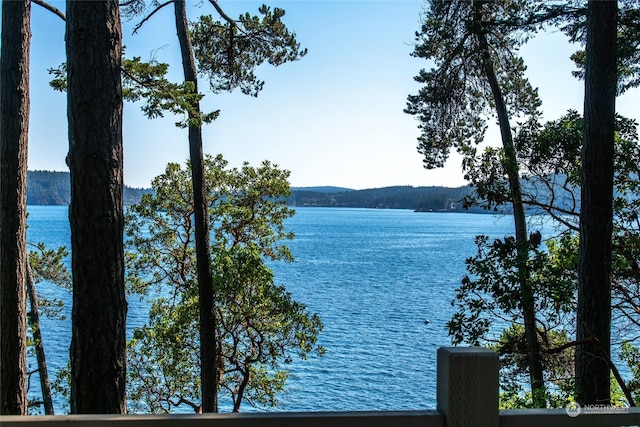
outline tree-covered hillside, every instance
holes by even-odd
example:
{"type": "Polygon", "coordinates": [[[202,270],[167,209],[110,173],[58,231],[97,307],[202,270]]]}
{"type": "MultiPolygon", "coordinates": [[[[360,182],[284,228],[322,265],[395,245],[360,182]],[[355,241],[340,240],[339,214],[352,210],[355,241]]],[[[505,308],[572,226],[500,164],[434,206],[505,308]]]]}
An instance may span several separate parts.
{"type": "Polygon", "coordinates": [[[332,192],[324,192],[312,191],[302,188],[296,189],[288,200],[289,204],[297,206],[340,207],[369,208],[400,209],[410,209],[422,212],[462,212],[462,201],[464,197],[472,192],[472,188],[468,187],[449,188],[445,187],[424,187],[396,186],[373,189],[332,192]]]}
{"type": "MultiPolygon", "coordinates": [[[[51,171],[29,171],[27,179],[27,205],[68,205],[70,202],[70,177],[69,172],[51,171]]],[[[125,186],[124,193],[124,201],[126,205],[138,203],[143,193],[151,191],[147,189],[133,188],[125,186]]]]}
{"type": "Polygon", "coordinates": [[[68,205],[70,200],[70,178],[68,172],[48,171],[29,171],[27,178],[27,204],[32,205],[68,205]]]}
{"type": "MultiPolygon", "coordinates": [[[[364,208],[407,209],[423,212],[463,212],[461,200],[473,190],[469,187],[450,188],[446,187],[425,187],[395,186],[381,188],[360,190],[354,190],[338,187],[308,187],[294,188],[291,196],[287,199],[287,203],[293,206],[341,207],[364,208]]],[[[68,172],[46,171],[28,171],[27,201],[28,205],[68,205],[70,201],[70,180],[68,172]]],[[[127,205],[138,203],[142,195],[153,190],[148,189],[125,187],[124,200],[127,205]]],[[[477,208],[473,211],[483,211],[477,208]]]]}
{"type": "MultiPolygon", "coordinates": [[[[294,188],[291,196],[287,199],[287,203],[292,206],[341,207],[360,208],[409,209],[421,212],[463,212],[462,201],[465,195],[469,195],[474,190],[470,187],[449,188],[445,187],[427,187],[393,186],[389,187],[360,190],[354,190],[338,187],[304,187],[294,188]]],[[[68,172],[50,171],[28,171],[27,204],[32,205],[68,205],[70,201],[70,178],[68,172]]],[[[151,192],[151,189],[135,188],[125,186],[124,200],[126,205],[136,204],[140,201],[142,194],[151,192]]],[[[470,212],[487,212],[480,208],[471,208],[470,212]]]]}

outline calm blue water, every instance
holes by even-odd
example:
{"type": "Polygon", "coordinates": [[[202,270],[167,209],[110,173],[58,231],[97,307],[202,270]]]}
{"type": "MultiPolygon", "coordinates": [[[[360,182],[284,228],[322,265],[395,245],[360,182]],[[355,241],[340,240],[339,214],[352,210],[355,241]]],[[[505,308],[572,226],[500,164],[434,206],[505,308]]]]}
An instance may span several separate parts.
{"type": "MultiPolygon", "coordinates": [[[[290,366],[291,376],[279,410],[292,411],[393,410],[435,408],[436,348],[451,344],[444,326],[454,310],[451,304],[455,289],[465,271],[464,260],[475,253],[474,236],[481,233],[499,238],[512,233],[511,217],[447,213],[416,213],[404,210],[378,210],[323,208],[297,208],[297,214],[286,224],[297,236],[289,245],[296,259],[293,263],[278,263],[271,265],[278,283],[286,286],[296,300],[307,304],[309,311],[320,314],[325,326],[319,342],[328,350],[323,357],[312,356],[307,361],[294,361],[290,366]]],[[[29,206],[28,237],[29,242],[43,242],[52,247],[62,245],[70,247],[67,207],[29,206]]],[[[41,286],[42,294],[61,297],[66,303],[67,320],[61,321],[43,320],[43,333],[50,371],[54,372],[67,364],[70,339],[70,320],[71,298],[56,288],[41,286]]],[[[142,325],[146,320],[145,305],[134,297],[129,300],[129,328],[142,325]]],[[[64,412],[63,402],[59,402],[58,414],[64,412]]]]}

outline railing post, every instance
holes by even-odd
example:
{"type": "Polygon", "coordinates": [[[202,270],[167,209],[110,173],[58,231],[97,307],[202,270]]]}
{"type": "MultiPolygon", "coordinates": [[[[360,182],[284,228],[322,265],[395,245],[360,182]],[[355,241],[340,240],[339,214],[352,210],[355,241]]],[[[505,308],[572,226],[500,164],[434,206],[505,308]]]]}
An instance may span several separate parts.
{"type": "Polygon", "coordinates": [[[444,347],[437,350],[437,409],[446,416],[446,427],[463,427],[470,426],[499,427],[499,419],[498,395],[499,363],[498,356],[495,352],[479,347],[444,347]]]}

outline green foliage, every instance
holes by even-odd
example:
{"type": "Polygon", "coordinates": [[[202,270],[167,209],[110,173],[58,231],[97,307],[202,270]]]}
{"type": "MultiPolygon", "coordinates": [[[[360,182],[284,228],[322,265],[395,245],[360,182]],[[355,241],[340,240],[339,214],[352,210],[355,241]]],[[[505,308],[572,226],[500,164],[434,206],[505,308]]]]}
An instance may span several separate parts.
{"type": "Polygon", "coordinates": [[[49,74],[53,76],[53,77],[49,84],[54,90],[62,92],[66,92],[67,88],[67,67],[66,63],[63,63],[56,68],[52,68],[48,69],[49,74]]]}
{"type": "Polygon", "coordinates": [[[290,33],[282,21],[285,11],[277,7],[272,10],[269,6],[263,5],[259,9],[260,16],[252,16],[247,12],[236,20],[225,19],[224,23],[209,16],[201,16],[192,26],[191,30],[194,52],[200,72],[208,76],[211,88],[214,92],[231,91],[237,87],[246,95],[257,96],[265,84],[255,76],[256,69],[265,62],[275,66],[300,59],[307,53],[307,49],[301,49],[294,33],[290,33]]]}
{"type": "MultiPolygon", "coordinates": [[[[259,17],[246,13],[235,20],[228,17],[216,2],[211,2],[223,20],[216,20],[210,15],[200,17],[191,24],[191,41],[198,71],[209,78],[210,86],[214,93],[233,90],[238,87],[245,94],[257,96],[264,86],[264,82],[258,79],[255,73],[257,68],[265,62],[275,66],[300,59],[307,53],[306,49],[301,49],[294,33],[289,32],[281,19],[285,14],[285,10],[262,5],[259,9],[259,17]]],[[[163,117],[165,110],[184,117],[176,125],[180,127],[200,126],[211,122],[219,116],[219,110],[208,113],[201,113],[198,104],[204,95],[196,90],[195,82],[172,83],[165,78],[169,65],[152,60],[144,63],[138,56],[131,59],[123,59],[123,93],[126,99],[134,101],[144,100],[143,111],[150,118],[163,117]]],[[[169,3],[160,4],[156,1],[135,0],[127,3],[123,10],[124,15],[131,17],[147,13],[146,17],[137,25],[136,30],[155,13],[169,3]]],[[[60,90],[65,86],[65,71],[63,67],[51,71],[56,77],[52,83],[53,87],[60,90]]]]}
{"type": "Polygon", "coordinates": [[[476,150],[467,147],[464,152],[469,154],[463,160],[463,170],[466,170],[465,177],[470,183],[474,187],[474,191],[466,195],[463,201],[463,208],[469,209],[475,206],[480,206],[486,210],[498,211],[498,208],[511,201],[510,190],[508,183],[504,166],[505,162],[504,149],[493,147],[486,147],[480,155],[475,156],[476,150]]]}
{"type": "Polygon", "coordinates": [[[583,135],[583,119],[576,111],[570,110],[558,120],[550,121],[541,126],[537,119],[530,120],[518,127],[515,142],[519,152],[522,165],[523,176],[526,183],[523,201],[528,205],[542,210],[568,229],[578,231],[578,214],[580,205],[581,165],[580,161],[583,135]]]}
{"type": "MultiPolygon", "coordinates": [[[[536,400],[545,388],[536,325],[535,291],[531,287],[527,265],[529,253],[525,215],[523,207],[517,153],[513,144],[511,121],[517,117],[537,117],[540,104],[536,90],[532,88],[524,75],[525,63],[517,54],[518,48],[526,39],[526,34],[510,25],[496,24],[496,21],[510,20],[529,11],[530,2],[519,0],[482,1],[478,2],[432,0],[425,15],[421,33],[417,34],[417,45],[413,55],[434,61],[435,67],[428,71],[422,70],[415,81],[425,84],[417,95],[409,96],[406,112],[418,116],[420,131],[418,151],[423,155],[425,168],[442,167],[453,147],[463,156],[463,171],[469,171],[472,184],[487,183],[480,190],[479,197],[485,199],[488,207],[510,202],[513,207],[515,238],[506,239],[504,244],[495,242],[493,247],[500,246],[496,253],[486,252],[489,257],[508,264],[498,268],[504,274],[498,283],[482,279],[489,277],[485,273],[486,262],[478,264],[468,263],[469,272],[476,268],[481,277],[479,287],[493,287],[489,292],[501,299],[500,303],[509,313],[517,309],[522,315],[528,342],[531,386],[536,400]],[[501,133],[502,150],[487,151],[478,160],[476,145],[484,139],[487,117],[497,118],[501,133]],[[506,174],[508,186],[500,178],[506,174]],[[517,300],[507,300],[515,296],[517,300]]],[[[450,324],[450,332],[461,331],[466,320],[464,310],[455,314],[450,324]]],[[[470,332],[474,340],[488,328],[487,322],[481,322],[476,330],[470,332]]],[[[471,312],[471,320],[481,317],[477,303],[471,312]]],[[[473,283],[468,277],[463,280],[463,288],[473,283]]],[[[476,303],[482,301],[481,297],[467,303],[476,303]]],[[[537,405],[545,405],[544,400],[537,400],[537,405]]]]}
{"type": "MultiPolygon", "coordinates": [[[[447,325],[454,344],[466,343],[477,345],[487,340],[495,320],[499,319],[510,325],[521,323],[521,306],[523,298],[518,272],[518,254],[515,239],[509,236],[489,242],[488,236],[476,236],[478,251],[475,257],[468,258],[466,262],[469,275],[464,277],[452,303],[457,309],[447,325]]],[[[577,259],[577,240],[575,236],[564,235],[555,241],[547,241],[546,250],[541,249],[540,234],[536,232],[531,234],[528,243],[528,253],[529,285],[533,294],[540,330],[545,331],[566,323],[572,312],[572,303],[575,286],[575,271],[577,259]]]]}
{"type": "Polygon", "coordinates": [[[71,290],[71,275],[64,262],[64,261],[70,254],[64,246],[53,249],[48,249],[42,242],[31,246],[36,250],[29,251],[29,263],[34,284],[44,281],[48,281],[69,291],[71,290]]]}
{"type": "MultiPolygon", "coordinates": [[[[488,346],[499,354],[501,366],[500,377],[500,409],[527,408],[536,408],[531,392],[524,389],[523,384],[527,383],[528,372],[527,349],[524,327],[517,324],[513,324],[503,331],[498,342],[488,346]]],[[[565,329],[545,331],[542,343],[543,356],[542,361],[546,377],[546,389],[543,397],[553,408],[564,407],[571,400],[574,394],[574,373],[573,369],[574,357],[574,347],[569,347],[559,352],[554,351],[570,341],[570,335],[565,329]]]]}
{"type": "MultiPolygon", "coordinates": [[[[176,122],[176,126],[183,128],[209,123],[216,119],[219,114],[219,110],[208,113],[201,113],[197,105],[204,95],[196,92],[194,82],[172,83],[166,77],[169,65],[152,59],[148,62],[142,61],[140,57],[134,57],[130,59],[122,57],[122,72],[123,98],[132,102],[144,101],[141,109],[148,118],[162,118],[167,111],[173,114],[183,116],[180,121],[176,122]]],[[[59,91],[67,91],[67,74],[66,63],[62,63],[58,68],[48,70],[53,76],[50,86],[59,91]]]]}
{"type": "Polygon", "coordinates": [[[183,119],[175,124],[179,127],[184,128],[210,123],[218,117],[219,110],[208,113],[201,113],[197,105],[204,95],[196,92],[194,82],[173,83],[166,79],[168,64],[160,63],[153,59],[148,62],[143,62],[139,56],[131,59],[123,58],[122,64],[123,76],[123,95],[125,99],[133,102],[143,100],[142,111],[149,118],[164,117],[165,111],[178,115],[182,115],[183,119]]]}
{"type": "MultiPolygon", "coordinates": [[[[28,288],[34,292],[35,298],[30,304],[28,328],[29,335],[27,340],[29,365],[35,364],[37,368],[30,371],[28,385],[31,386],[31,375],[35,373],[42,374],[39,369],[44,368],[36,360],[37,346],[41,346],[39,350],[44,354],[44,348],[41,341],[42,331],[37,330],[42,327],[38,316],[44,316],[64,321],[65,316],[61,314],[64,306],[63,301],[56,298],[47,298],[37,293],[37,284],[44,282],[53,284],[71,292],[71,275],[65,264],[65,260],[69,254],[64,246],[49,250],[43,243],[29,244],[34,249],[29,251],[28,257],[29,265],[28,279],[33,289],[28,288]],[[35,311],[37,308],[37,316],[35,311]]],[[[44,397],[41,401],[30,401],[30,407],[35,407],[44,404],[44,397]]],[[[59,382],[57,390],[63,389],[65,385],[59,382]]],[[[43,389],[42,396],[46,395],[43,389]]],[[[29,300],[32,301],[31,294],[29,300]]]]}
{"type": "Polygon", "coordinates": [[[569,349],[556,354],[551,351],[568,340],[566,330],[573,321],[573,298],[576,284],[577,238],[569,234],[562,235],[559,239],[546,241],[546,250],[541,247],[541,236],[539,232],[533,232],[527,242],[527,293],[523,292],[521,279],[518,243],[510,236],[490,242],[486,236],[476,236],[478,254],[467,260],[467,269],[470,275],[464,277],[452,303],[457,308],[447,325],[454,344],[467,343],[475,345],[491,342],[492,334],[504,328],[497,342],[493,347],[501,356],[501,405],[505,407],[539,407],[542,401],[551,406],[558,405],[570,396],[573,358],[569,349]],[[529,347],[524,329],[523,305],[528,297],[536,312],[535,332],[539,339],[541,362],[545,386],[525,393],[523,385],[529,381],[530,360],[527,356],[529,347]]]}
{"type": "Polygon", "coordinates": [[[620,359],[626,363],[632,375],[632,380],[626,385],[635,397],[635,404],[640,406],[640,350],[629,342],[623,343],[621,352],[620,359]]]}
{"type": "Polygon", "coordinates": [[[274,285],[273,273],[263,262],[258,248],[252,245],[243,247],[235,246],[217,253],[213,262],[218,311],[217,318],[220,323],[220,338],[224,380],[222,385],[232,397],[235,411],[239,408],[243,398],[259,408],[277,406],[277,393],[283,390],[288,373],[282,369],[282,362],[289,362],[294,353],[303,358],[316,347],[316,338],[321,326],[320,317],[306,313],[305,306],[292,300],[284,287],[274,285]]]}
{"type": "MultiPolygon", "coordinates": [[[[546,252],[531,255],[529,267],[539,311],[538,320],[543,349],[553,348],[551,336],[570,328],[573,306],[578,248],[577,229],[581,171],[580,154],[583,136],[581,116],[574,111],[569,111],[566,115],[543,126],[534,121],[522,124],[518,129],[516,140],[527,182],[524,199],[529,206],[541,208],[552,215],[560,225],[559,238],[548,240],[546,252]]],[[[613,302],[613,318],[616,325],[616,334],[621,337],[637,335],[640,294],[640,271],[638,264],[640,244],[638,214],[640,199],[640,146],[638,142],[637,123],[618,116],[616,126],[615,175],[612,296],[613,302]]],[[[455,342],[486,342],[493,319],[501,319],[512,325],[518,322],[512,299],[519,298],[514,282],[513,262],[510,258],[514,241],[508,238],[490,244],[486,238],[479,237],[478,242],[478,255],[468,261],[468,269],[472,278],[466,277],[456,296],[457,311],[450,323],[451,333],[455,342]]],[[[514,351],[502,354],[504,363],[502,381],[504,406],[530,406],[531,396],[518,387],[518,382],[507,381],[515,374],[520,375],[526,350],[517,336],[505,332],[501,337],[499,349],[514,351]]],[[[487,161],[478,163],[479,175],[487,182],[505,182],[504,173],[497,168],[495,173],[486,173],[499,164],[499,152],[488,150],[487,161]]],[[[552,406],[559,397],[558,406],[571,395],[571,383],[552,385],[556,390],[548,390],[547,397],[552,406]]],[[[545,365],[549,380],[553,383],[555,365],[545,365]]],[[[628,361],[633,361],[632,351],[623,351],[628,361]]],[[[634,385],[637,380],[634,376],[629,385],[634,385]]],[[[563,342],[555,340],[557,346],[563,342]]]]}
{"type": "MultiPolygon", "coordinates": [[[[570,403],[575,401],[575,378],[568,378],[553,385],[553,390],[544,393],[551,408],[564,408],[570,403]]],[[[524,391],[516,382],[515,387],[502,390],[500,394],[500,409],[512,409],[535,408],[533,401],[531,392],[524,391]]],[[[613,375],[611,375],[611,405],[615,407],[624,408],[629,406],[627,399],[613,375]]],[[[572,375],[572,371],[566,371],[572,375]]]]}
{"type": "MultiPolygon", "coordinates": [[[[319,317],[308,313],[303,305],[295,302],[284,288],[275,284],[273,274],[264,261],[292,261],[292,254],[281,241],[294,237],[284,229],[284,221],[294,214],[283,201],[290,192],[287,173],[266,162],[256,168],[245,164],[240,169],[230,168],[222,156],[205,158],[205,171],[212,239],[212,267],[214,286],[221,397],[229,399],[236,411],[244,400],[257,408],[277,405],[277,394],[283,390],[287,376],[284,365],[295,356],[303,358],[312,351],[322,352],[315,342],[322,326],[319,317]]],[[[200,398],[197,286],[190,171],[169,163],[165,172],[153,180],[154,194],[145,194],[140,204],[130,207],[127,214],[126,230],[128,246],[127,259],[128,270],[127,283],[131,291],[151,297],[155,293],[148,325],[136,330],[130,345],[130,398],[133,409],[139,411],[168,412],[182,404],[198,411],[200,398]]]]}
{"type": "Polygon", "coordinates": [[[187,404],[196,412],[199,406],[198,399],[200,389],[198,331],[198,312],[197,297],[182,294],[171,299],[161,297],[153,301],[149,316],[149,324],[134,331],[133,338],[128,344],[128,367],[130,412],[170,413],[172,408],[187,404]]]}
{"type": "Polygon", "coordinates": [[[638,213],[640,209],[640,142],[637,131],[639,125],[635,121],[618,117],[617,124],[615,165],[616,171],[614,178],[615,191],[613,204],[614,210],[612,267],[613,271],[612,288],[613,319],[619,326],[618,334],[628,337],[636,337],[640,323],[640,224],[638,213]]]}
{"type": "MultiPolygon", "coordinates": [[[[476,191],[464,199],[465,206],[480,205],[491,210],[510,202],[516,207],[521,200],[530,207],[549,213],[563,227],[557,239],[547,242],[546,250],[539,248],[541,235],[534,232],[526,242],[521,226],[518,240],[508,237],[490,242],[486,236],[477,237],[478,254],[467,260],[468,276],[464,277],[453,302],[457,309],[448,325],[453,342],[477,344],[486,341],[500,319],[508,326],[524,324],[523,313],[535,313],[536,331],[532,334],[530,322],[526,322],[529,350],[539,335],[543,350],[571,325],[576,277],[577,241],[576,237],[581,173],[582,123],[576,112],[543,126],[539,124],[539,98],[524,77],[525,66],[517,51],[532,33],[548,23],[573,25],[579,40],[585,9],[579,2],[568,2],[559,6],[513,0],[468,2],[432,0],[428,2],[414,55],[431,60],[434,68],[421,71],[416,80],[423,85],[418,94],[409,96],[406,112],[418,118],[421,132],[418,149],[423,156],[426,169],[443,166],[453,148],[463,156],[463,172],[476,191]],[[501,125],[503,148],[490,147],[479,153],[476,144],[484,140],[486,120],[499,111],[500,91],[503,95],[507,112],[498,118],[501,125]],[[509,143],[510,122],[519,121],[513,148],[509,143]],[[496,79],[491,81],[491,68],[495,71],[496,79]],[[523,171],[523,185],[517,181],[523,171]]],[[[614,263],[619,263],[614,280],[614,300],[622,319],[627,318],[629,327],[637,326],[638,291],[637,257],[636,248],[638,196],[634,182],[638,182],[636,126],[619,118],[616,187],[617,224],[614,263]]],[[[511,332],[502,336],[505,365],[515,370],[524,359],[514,358],[523,352],[521,335],[511,332]]],[[[629,68],[620,72],[622,85],[634,85],[637,49],[632,49],[627,56],[629,68]]],[[[527,400],[521,389],[506,389],[507,401],[526,407],[527,400]]],[[[623,2],[631,12],[621,17],[621,28],[631,23],[638,3],[623,2]]],[[[626,34],[627,45],[619,44],[623,50],[633,45],[634,36],[626,34]]],[[[540,396],[528,394],[531,403],[541,401],[540,396]]],[[[529,360],[532,375],[536,374],[535,363],[529,360]]],[[[568,393],[560,392],[560,403],[568,393]]]]}
{"type": "MultiPolygon", "coordinates": [[[[638,48],[640,41],[640,10],[637,0],[619,0],[618,21],[617,55],[618,71],[618,93],[621,94],[632,88],[640,87],[640,52],[638,48]]],[[[569,37],[571,42],[585,44],[586,40],[586,7],[582,5],[577,8],[570,4],[555,6],[560,10],[564,10],[560,23],[561,28],[569,37]]],[[[570,56],[578,68],[571,74],[580,79],[584,79],[585,72],[586,56],[585,50],[581,49],[570,56]]]]}
{"type": "MultiPolygon", "coordinates": [[[[557,120],[549,121],[542,125],[536,116],[520,124],[515,128],[514,142],[518,155],[523,181],[523,201],[531,212],[540,211],[548,214],[564,228],[578,232],[581,176],[582,171],[580,159],[583,139],[582,118],[578,111],[571,110],[557,120]]],[[[616,143],[615,162],[617,166],[615,177],[615,209],[620,226],[626,229],[633,228],[634,219],[640,203],[635,195],[640,194],[638,184],[640,152],[638,145],[637,122],[618,116],[616,120],[616,143]]],[[[467,171],[465,176],[475,188],[475,192],[465,196],[465,207],[480,205],[487,209],[494,209],[510,200],[506,172],[504,168],[504,151],[498,148],[488,147],[478,156],[469,156],[464,159],[463,166],[467,171]]]]}
{"type": "Polygon", "coordinates": [[[66,402],[70,402],[70,395],[71,373],[71,366],[69,361],[66,367],[59,370],[56,374],[51,384],[52,392],[57,395],[64,399],[66,402]]]}
{"type": "Polygon", "coordinates": [[[521,157],[523,165],[529,175],[543,177],[553,174],[563,174],[567,176],[569,184],[580,185],[580,153],[583,137],[583,122],[582,117],[576,110],[570,110],[558,120],[546,122],[542,128],[537,120],[530,120],[519,127],[516,135],[515,142],[521,157]]]}
{"type": "MultiPolygon", "coordinates": [[[[31,275],[34,285],[43,282],[49,282],[69,291],[71,291],[71,275],[64,262],[69,253],[64,246],[53,249],[48,249],[43,243],[39,243],[31,246],[36,250],[29,250],[29,264],[31,275]]],[[[53,318],[64,319],[62,314],[63,304],[62,300],[45,298],[38,295],[38,306],[41,315],[53,318]]]]}
{"type": "Polygon", "coordinates": [[[429,70],[421,70],[415,80],[423,85],[418,94],[409,96],[405,112],[418,117],[420,132],[418,151],[424,156],[424,166],[429,169],[443,166],[452,148],[466,157],[475,157],[475,144],[483,141],[486,128],[486,119],[495,115],[493,99],[484,70],[485,62],[477,35],[484,34],[492,48],[490,54],[510,117],[536,115],[540,103],[536,90],[532,88],[524,76],[525,64],[517,54],[519,46],[526,40],[526,34],[514,27],[495,25],[495,21],[516,19],[518,15],[524,16],[533,6],[528,1],[505,0],[484,2],[480,5],[466,1],[431,0],[424,16],[422,27],[416,38],[417,44],[413,55],[433,61],[435,67],[429,70]]]}
{"type": "MultiPolygon", "coordinates": [[[[577,231],[580,199],[580,190],[582,169],[580,160],[583,138],[583,123],[581,115],[573,109],[558,119],[540,125],[537,119],[530,120],[520,125],[517,129],[515,141],[520,157],[524,179],[526,180],[524,201],[528,206],[542,209],[567,228],[577,231]]],[[[635,195],[639,194],[637,162],[640,158],[640,149],[638,145],[637,122],[617,115],[616,120],[616,143],[615,158],[616,170],[614,178],[614,209],[618,218],[626,217],[630,220],[639,206],[635,195]]]]}
{"type": "MultiPolygon", "coordinates": [[[[541,125],[536,122],[525,123],[518,130],[516,140],[529,186],[524,201],[531,206],[539,207],[551,215],[564,229],[578,231],[581,169],[580,153],[583,139],[582,118],[576,111],[570,111],[559,119],[541,125]]],[[[640,207],[640,147],[637,129],[638,124],[633,120],[618,116],[616,120],[614,193],[613,267],[612,290],[614,320],[621,326],[627,329],[637,328],[640,296],[640,269],[637,264],[640,257],[640,223],[637,218],[640,207]]]]}

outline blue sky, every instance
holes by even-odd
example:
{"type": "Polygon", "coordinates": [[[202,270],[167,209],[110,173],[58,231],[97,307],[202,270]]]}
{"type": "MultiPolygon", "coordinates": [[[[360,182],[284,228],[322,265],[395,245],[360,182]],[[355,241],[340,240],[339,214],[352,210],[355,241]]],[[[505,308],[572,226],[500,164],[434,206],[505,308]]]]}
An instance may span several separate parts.
{"type": "MultiPolygon", "coordinates": [[[[418,131],[414,118],[403,113],[407,96],[420,88],[412,79],[420,69],[430,67],[428,62],[410,56],[423,4],[422,0],[367,1],[318,1],[298,0],[265,3],[287,10],[283,20],[310,53],[299,61],[276,68],[264,65],[257,73],[267,84],[257,99],[242,95],[239,91],[229,94],[206,94],[202,104],[204,110],[221,110],[220,118],[204,129],[205,153],[220,153],[236,167],[247,161],[255,165],[266,159],[291,171],[292,186],[332,185],[360,189],[399,185],[427,186],[436,185],[455,186],[464,185],[459,158],[453,156],[444,169],[429,171],[423,169],[421,156],[416,150],[418,131]]],[[[31,72],[32,83],[29,169],[67,170],[64,160],[67,152],[66,95],[49,89],[47,69],[64,62],[64,22],[33,4],[31,72]]],[[[175,127],[176,117],[150,120],[144,117],[136,104],[126,104],[124,115],[125,177],[127,186],[148,187],[151,179],[162,172],[168,162],[184,162],[188,156],[186,131],[175,127]]],[[[584,85],[569,74],[573,68],[569,56],[575,49],[560,32],[539,35],[522,49],[532,84],[539,87],[545,119],[555,119],[571,108],[581,111],[584,85]]],[[[123,23],[124,40],[128,56],[152,57],[170,64],[170,74],[175,81],[181,80],[178,44],[173,25],[173,7],[168,7],[149,20],[135,36],[131,32],[137,21],[123,23]]],[[[617,108],[621,114],[638,119],[639,92],[636,88],[618,99],[617,108]]],[[[261,2],[219,0],[231,17],[247,11],[255,14],[261,2]]],[[[192,20],[199,15],[215,13],[207,1],[188,1],[188,13],[192,20]]],[[[498,142],[498,132],[491,129],[487,140],[498,142]]],[[[63,11],[65,2],[56,0],[50,2],[63,11]]],[[[201,91],[208,88],[206,81],[200,80],[201,91]]]]}

